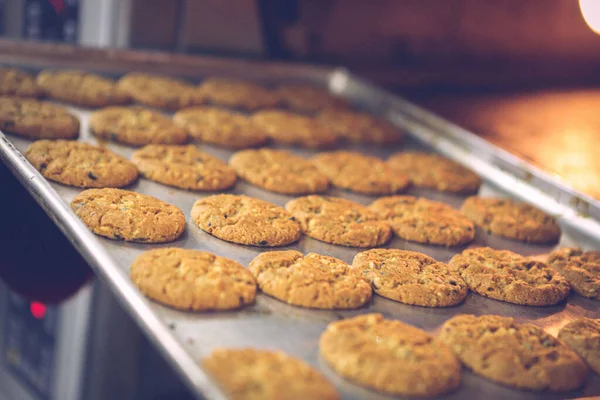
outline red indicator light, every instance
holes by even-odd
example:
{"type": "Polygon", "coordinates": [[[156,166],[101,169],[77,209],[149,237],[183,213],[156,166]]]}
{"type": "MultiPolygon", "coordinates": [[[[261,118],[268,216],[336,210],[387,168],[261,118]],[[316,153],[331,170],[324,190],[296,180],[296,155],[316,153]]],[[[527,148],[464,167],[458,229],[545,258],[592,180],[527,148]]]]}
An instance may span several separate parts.
{"type": "Polygon", "coordinates": [[[37,319],[42,319],[45,317],[47,309],[45,304],[38,302],[31,302],[30,305],[30,311],[33,316],[37,319]]]}

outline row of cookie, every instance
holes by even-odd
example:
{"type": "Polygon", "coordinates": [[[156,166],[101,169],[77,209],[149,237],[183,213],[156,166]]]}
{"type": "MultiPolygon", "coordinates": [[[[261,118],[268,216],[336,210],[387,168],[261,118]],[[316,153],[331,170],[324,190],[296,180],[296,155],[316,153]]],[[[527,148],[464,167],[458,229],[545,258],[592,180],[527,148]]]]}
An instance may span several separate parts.
{"type": "Polygon", "coordinates": [[[175,110],[190,106],[210,103],[221,106],[246,110],[255,110],[265,108],[271,108],[281,105],[300,112],[315,112],[329,108],[350,108],[349,104],[342,99],[334,96],[325,90],[306,83],[284,84],[272,89],[267,88],[251,82],[236,79],[206,78],[198,87],[180,79],[147,73],[128,73],[117,81],[95,74],[79,70],[43,70],[35,77],[27,72],[14,68],[0,68],[0,96],[12,96],[38,98],[44,96],[78,106],[94,108],[126,104],[133,100],[145,105],[162,109],[175,110]]]}
{"type": "MultiPolygon", "coordinates": [[[[319,351],[328,365],[340,375],[354,383],[386,393],[409,396],[436,397],[459,389],[462,375],[460,363],[482,377],[507,386],[526,390],[559,392],[577,389],[585,383],[589,371],[584,360],[595,373],[600,374],[600,322],[585,318],[575,320],[562,327],[556,339],[533,324],[519,324],[512,318],[489,315],[458,315],[445,322],[438,337],[399,321],[385,319],[379,314],[368,314],[330,323],[319,339],[319,351]]],[[[275,351],[247,349],[218,349],[200,363],[231,399],[259,398],[265,400],[286,398],[301,399],[340,399],[334,386],[319,372],[300,360],[275,351]]]]}
{"type": "MultiPolygon", "coordinates": [[[[109,140],[136,147],[148,144],[181,144],[187,142],[190,137],[203,142],[234,149],[261,146],[269,140],[284,145],[312,148],[326,148],[335,146],[343,139],[357,142],[386,144],[397,143],[402,139],[402,133],[386,122],[368,114],[351,111],[323,111],[317,119],[281,110],[266,110],[257,112],[250,116],[233,111],[207,106],[187,108],[177,112],[172,119],[157,111],[139,106],[124,107],[109,107],[93,112],[90,119],[90,128],[93,134],[103,140],[109,140]]],[[[64,108],[53,103],[15,97],[0,97],[0,128],[5,132],[31,138],[60,139],[73,139],[78,137],[80,128],[79,120],[64,108]]]]}
{"type": "MultiPolygon", "coordinates": [[[[131,278],[143,294],[152,299],[176,308],[197,311],[235,309],[254,302],[256,290],[255,279],[262,291],[289,304],[313,308],[340,309],[358,307],[370,299],[370,287],[363,277],[370,281],[375,291],[387,297],[407,303],[428,306],[439,306],[456,304],[457,293],[466,291],[461,277],[442,264],[420,253],[385,249],[371,250],[357,255],[351,267],[337,259],[312,253],[305,256],[295,251],[263,252],[251,262],[248,270],[234,261],[205,252],[172,248],[149,250],[134,260],[130,272],[131,278]]],[[[343,376],[366,386],[395,394],[435,396],[457,388],[460,381],[460,366],[443,346],[438,344],[427,350],[435,339],[424,332],[396,321],[384,321],[380,315],[368,315],[331,324],[320,339],[321,353],[334,369],[343,376]],[[434,366],[440,367],[443,379],[429,374],[434,366]],[[359,356],[360,351],[361,367],[352,364],[351,359],[359,356]],[[395,367],[389,371],[381,365],[395,367]]],[[[447,321],[442,328],[441,338],[462,362],[484,377],[515,387],[536,390],[570,390],[581,386],[585,381],[588,369],[566,346],[536,327],[516,325],[511,318],[459,316],[447,321]],[[549,371],[557,372],[556,367],[575,368],[567,379],[556,380],[544,375],[549,371]],[[485,362],[479,358],[493,347],[506,347],[507,352],[485,362]],[[517,364],[524,368],[525,375],[517,376],[505,369],[513,366],[515,353],[519,355],[517,364]]],[[[595,326],[597,338],[600,334],[600,322],[573,322],[560,333],[600,374],[600,348],[591,346],[582,337],[578,324],[595,326]]],[[[496,261],[499,272],[506,268],[518,271],[529,261],[513,253],[494,251],[490,249],[472,249],[471,255],[487,256],[493,266],[496,261]]],[[[523,285],[528,279],[536,301],[541,298],[534,287],[540,273],[530,271],[536,267],[529,268],[530,279],[520,277],[519,282],[505,282],[509,286],[523,285]]],[[[205,365],[210,372],[215,372],[210,365],[205,365]]],[[[540,263],[540,270],[548,269],[540,263]]]]}

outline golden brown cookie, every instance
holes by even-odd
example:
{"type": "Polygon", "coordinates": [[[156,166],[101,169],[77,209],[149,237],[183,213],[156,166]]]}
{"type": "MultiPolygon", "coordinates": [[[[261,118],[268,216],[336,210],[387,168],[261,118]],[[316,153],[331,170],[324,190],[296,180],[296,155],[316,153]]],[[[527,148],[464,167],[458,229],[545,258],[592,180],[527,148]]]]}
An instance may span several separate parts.
{"type": "Polygon", "coordinates": [[[449,266],[460,274],[471,290],[483,296],[515,304],[538,306],[546,306],[556,304],[564,300],[569,294],[570,286],[564,277],[544,263],[532,260],[507,250],[496,250],[486,247],[466,249],[460,254],[454,256],[449,262],[449,266]]]}
{"type": "Polygon", "coordinates": [[[14,68],[0,68],[0,96],[28,97],[33,98],[41,97],[41,91],[32,75],[24,71],[14,68]]]}
{"type": "Polygon", "coordinates": [[[279,98],[281,103],[291,109],[301,112],[316,112],[328,108],[336,108],[347,109],[351,107],[342,99],[331,94],[325,89],[310,85],[311,84],[289,83],[278,87],[275,92],[279,98]]]}
{"type": "Polygon", "coordinates": [[[186,142],[188,137],[184,129],[176,125],[171,119],[156,111],[137,106],[129,107],[110,107],[99,110],[91,114],[89,122],[91,132],[100,139],[113,141],[137,147],[149,144],[181,144],[186,142]]]}
{"type": "Polygon", "coordinates": [[[202,366],[216,381],[230,399],[235,400],[294,400],[307,399],[338,400],[339,396],[335,388],[321,373],[302,361],[277,351],[246,349],[217,349],[207,358],[202,361],[202,366]]]}
{"type": "Polygon", "coordinates": [[[363,205],[341,198],[312,195],[291,200],[286,204],[286,208],[300,224],[303,232],[307,235],[318,240],[339,245],[357,247],[376,247],[387,243],[391,237],[391,229],[388,223],[382,221],[378,215],[363,205]]]}
{"type": "Polygon", "coordinates": [[[78,194],[71,202],[71,208],[94,233],[111,239],[145,243],[161,243],[174,241],[182,234],[185,228],[185,217],[179,208],[147,195],[120,189],[88,189],[78,194]]]}
{"type": "Polygon", "coordinates": [[[481,178],[469,169],[453,161],[439,155],[431,153],[417,152],[401,152],[393,155],[387,160],[388,166],[394,170],[407,176],[415,186],[431,189],[443,192],[470,194],[477,193],[481,184],[481,178]]]}
{"type": "Polygon", "coordinates": [[[328,126],[312,118],[289,112],[277,110],[266,110],[255,113],[251,119],[262,128],[272,140],[284,145],[295,146],[300,146],[308,148],[326,148],[334,146],[338,140],[338,136],[336,132],[328,126]]]}
{"type": "Polygon", "coordinates": [[[558,338],[567,344],[581,356],[595,373],[600,375],[600,321],[595,319],[585,318],[580,318],[570,322],[561,329],[558,334],[558,338]]]}
{"type": "Polygon", "coordinates": [[[401,174],[393,172],[383,161],[375,157],[367,156],[357,152],[345,151],[337,151],[331,152],[321,153],[313,157],[312,160],[320,171],[324,173],[330,180],[334,186],[344,189],[366,194],[393,194],[404,190],[408,187],[410,182],[407,177],[401,174]]]}
{"type": "Polygon", "coordinates": [[[72,139],[77,138],[79,134],[80,124],[78,118],[70,114],[65,108],[51,103],[28,99],[13,97],[0,97],[0,128],[4,133],[8,133],[29,138],[50,139],[72,139]]]}
{"type": "Polygon", "coordinates": [[[600,300],[600,251],[591,251],[585,252],[581,249],[565,248],[553,251],[550,255],[547,261],[548,265],[561,273],[567,280],[574,291],[585,297],[600,300]]]}
{"type": "Polygon", "coordinates": [[[110,79],[94,74],[77,70],[44,70],[37,75],[37,83],[45,95],[49,97],[57,100],[84,107],[95,108],[104,107],[112,105],[120,105],[128,103],[130,99],[128,95],[118,87],[116,82],[110,79]]]}
{"type": "Polygon", "coordinates": [[[362,306],[370,300],[372,295],[372,290],[369,284],[351,269],[348,264],[334,257],[311,253],[305,255],[295,250],[283,251],[265,252],[259,255],[250,263],[249,268],[256,278],[260,289],[267,294],[289,304],[308,308],[329,309],[354,309],[362,306]]]}
{"type": "Polygon", "coordinates": [[[352,269],[372,283],[373,291],[384,297],[407,304],[429,307],[447,307],[456,305],[462,302],[468,294],[468,289],[466,284],[457,272],[452,271],[446,264],[441,263],[422,253],[393,249],[374,249],[359,253],[353,258],[352,269]]]}
{"type": "Polygon", "coordinates": [[[477,317],[473,315],[458,315],[445,322],[441,329],[440,337],[462,362],[475,373],[495,382],[516,388],[539,391],[566,391],[576,389],[583,385],[587,377],[587,368],[577,354],[563,343],[532,324],[517,324],[513,318],[488,315],[477,317]]]}
{"type": "Polygon", "coordinates": [[[267,139],[267,135],[265,130],[252,121],[250,117],[233,111],[211,107],[192,107],[177,112],[174,116],[174,122],[183,128],[194,138],[203,142],[236,149],[253,147],[261,145],[265,143],[267,139]]]}
{"type": "Polygon", "coordinates": [[[236,309],[254,303],[256,295],[256,281],[250,272],[240,264],[228,258],[216,256],[208,252],[177,248],[161,248],[148,251],[137,257],[130,266],[130,277],[132,281],[144,295],[151,299],[178,309],[195,311],[224,310],[236,309]]]}
{"type": "Polygon", "coordinates": [[[263,148],[256,150],[244,150],[236,153],[230,158],[229,163],[236,171],[239,176],[252,184],[273,192],[288,194],[308,194],[324,192],[329,187],[329,182],[326,176],[317,169],[313,163],[286,151],[263,148]]]}
{"type": "Polygon", "coordinates": [[[317,118],[328,126],[335,130],[339,135],[353,142],[377,144],[382,145],[395,144],[400,143],[403,139],[403,133],[399,129],[383,119],[375,117],[370,114],[336,108],[330,108],[322,111],[317,118]]]}
{"type": "Polygon", "coordinates": [[[461,382],[461,365],[449,349],[438,339],[424,331],[399,321],[387,320],[380,314],[367,314],[344,320],[330,323],[320,339],[319,346],[321,354],[328,363],[338,374],[359,384],[384,392],[399,395],[436,397],[456,390],[461,382]]]}
{"type": "Polygon", "coordinates": [[[227,194],[222,194],[203,198],[195,202],[191,211],[192,218],[198,227],[212,235],[227,241],[240,244],[267,247],[284,246],[298,240],[301,234],[299,225],[285,209],[265,201],[250,197],[227,194]]]}
{"type": "Polygon", "coordinates": [[[25,156],[32,165],[47,179],[67,185],[88,188],[121,187],[127,186],[138,178],[138,170],[131,162],[107,149],[80,142],[60,140],[40,140],[31,144],[25,152],[25,156]]]}
{"type": "Polygon", "coordinates": [[[560,239],[561,231],[560,226],[554,218],[542,211],[528,204],[520,203],[508,199],[486,198],[473,196],[466,199],[461,208],[461,212],[486,231],[493,234],[525,242],[544,244],[556,243],[560,239]]]}
{"type": "Polygon", "coordinates": [[[143,176],[151,180],[168,185],[189,190],[208,191],[224,190],[233,186],[237,178],[235,171],[224,162],[217,158],[201,151],[193,145],[182,146],[170,145],[148,145],[132,153],[132,160],[139,169],[143,176]]]}
{"type": "Polygon", "coordinates": [[[124,75],[118,82],[118,88],[139,103],[152,107],[174,111],[190,106],[202,104],[204,99],[196,87],[182,80],[154,74],[142,73],[135,72],[124,75]]]}
{"type": "Polygon", "coordinates": [[[231,79],[215,78],[208,78],[199,85],[199,90],[203,97],[210,103],[221,106],[251,111],[264,108],[271,108],[276,106],[279,101],[278,97],[271,91],[257,84],[245,81],[231,79]]]}
{"type": "Polygon", "coordinates": [[[445,204],[423,198],[418,198],[411,196],[391,196],[378,199],[368,207],[378,213],[384,220],[388,221],[397,236],[403,239],[420,243],[451,246],[463,245],[473,241],[475,234],[475,227],[473,223],[458,211],[445,204]]]}

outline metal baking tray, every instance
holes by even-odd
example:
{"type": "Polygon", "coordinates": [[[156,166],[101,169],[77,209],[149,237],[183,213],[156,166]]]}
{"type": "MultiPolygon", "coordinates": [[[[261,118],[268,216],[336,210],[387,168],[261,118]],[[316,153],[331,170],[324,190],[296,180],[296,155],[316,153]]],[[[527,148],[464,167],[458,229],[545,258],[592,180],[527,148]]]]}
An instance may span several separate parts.
{"type": "MultiPolygon", "coordinates": [[[[377,312],[435,333],[443,322],[455,315],[463,313],[513,316],[522,322],[533,322],[555,336],[562,325],[577,317],[600,318],[599,303],[572,293],[565,303],[549,307],[527,307],[500,302],[471,293],[463,304],[452,308],[434,309],[405,305],[375,295],[371,304],[354,311],[327,311],[306,309],[287,305],[263,294],[258,295],[256,304],[240,311],[201,313],[180,312],[153,302],[141,295],[128,279],[129,265],[136,256],[151,248],[173,246],[203,250],[231,258],[245,265],[264,249],[233,244],[218,239],[197,228],[190,219],[190,210],[196,199],[211,194],[188,192],[142,179],[128,189],[154,196],[181,208],[187,217],[187,229],[181,238],[171,244],[155,245],[118,242],[93,235],[70,210],[69,202],[81,190],[46,181],[21,155],[32,141],[0,133],[0,158],[13,172],[99,275],[111,287],[117,298],[164,354],[198,398],[221,399],[225,396],[197,363],[217,347],[250,347],[278,349],[303,359],[323,372],[336,386],[344,399],[383,399],[394,398],[358,386],[337,376],[318,355],[318,338],[329,322],[365,313],[377,312]]],[[[592,200],[569,189],[560,182],[509,154],[421,108],[365,82],[343,69],[329,69],[306,66],[212,59],[150,53],[80,49],[68,46],[18,45],[0,41],[0,63],[18,66],[35,71],[45,67],[81,68],[114,76],[133,70],[151,71],[184,77],[197,81],[206,76],[220,75],[253,79],[266,84],[303,80],[327,87],[333,92],[349,99],[359,106],[381,115],[408,132],[407,142],[394,148],[349,145],[345,147],[384,158],[393,152],[408,149],[419,149],[439,152],[472,168],[485,180],[479,194],[507,196],[528,201],[556,216],[564,231],[559,246],[578,246],[586,248],[600,248],[600,225],[591,215],[598,216],[598,205],[592,200]]],[[[553,399],[600,395],[600,377],[591,374],[583,390],[559,394],[527,392],[500,386],[464,370],[461,388],[446,398],[553,399]]],[[[543,258],[554,247],[529,245],[489,235],[478,229],[475,242],[468,246],[489,246],[543,258]]],[[[331,255],[350,263],[359,250],[324,243],[304,236],[298,243],[285,248],[331,255]]],[[[386,247],[421,251],[444,263],[463,249],[421,245],[394,238],[386,247]]],[[[268,192],[240,180],[230,192],[252,196],[283,205],[293,197],[268,192]]],[[[414,188],[407,193],[434,199],[458,207],[465,197],[414,188]]],[[[89,111],[68,106],[82,121],[80,141],[98,143],[88,130],[89,111]]],[[[376,198],[331,188],[328,193],[367,204],[376,198]]],[[[201,149],[226,161],[233,151],[198,143],[201,149]]],[[[111,143],[102,144],[128,158],[134,149],[111,143]]],[[[306,158],[315,151],[292,149],[306,158]]]]}

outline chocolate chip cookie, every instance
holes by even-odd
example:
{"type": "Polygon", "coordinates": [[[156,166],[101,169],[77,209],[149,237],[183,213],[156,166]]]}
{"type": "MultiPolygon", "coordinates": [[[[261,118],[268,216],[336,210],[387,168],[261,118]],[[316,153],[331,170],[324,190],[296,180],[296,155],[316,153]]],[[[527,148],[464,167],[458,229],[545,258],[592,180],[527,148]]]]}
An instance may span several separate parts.
{"type": "Polygon", "coordinates": [[[561,273],[567,280],[574,291],[585,297],[600,300],[600,251],[591,251],[585,252],[581,249],[565,248],[553,251],[550,255],[547,261],[548,265],[561,273]]]}
{"type": "Polygon", "coordinates": [[[118,88],[139,103],[156,108],[174,111],[187,107],[204,103],[204,98],[197,88],[187,82],[174,78],[153,74],[135,72],[124,75],[118,82],[118,88]]]}
{"type": "Polygon", "coordinates": [[[32,75],[24,71],[14,68],[0,68],[0,96],[9,96],[31,98],[36,98],[41,96],[41,91],[32,75]]]}
{"type": "Polygon", "coordinates": [[[375,117],[370,114],[336,108],[328,108],[319,113],[317,118],[331,128],[341,136],[353,142],[382,145],[399,144],[403,139],[403,133],[399,129],[383,119],[375,117]]]}
{"type": "Polygon", "coordinates": [[[200,84],[199,91],[205,99],[209,103],[221,106],[251,111],[261,109],[274,107],[278,104],[279,100],[275,93],[261,86],[251,82],[231,79],[217,78],[208,78],[200,84]]]}
{"type": "Polygon", "coordinates": [[[282,104],[290,109],[301,112],[305,112],[309,113],[316,112],[329,108],[335,108],[346,109],[350,107],[344,100],[331,94],[327,90],[308,84],[294,83],[278,86],[275,92],[282,104]]]}
{"type": "Polygon", "coordinates": [[[567,344],[581,356],[596,374],[600,375],[600,321],[595,319],[585,318],[579,318],[568,323],[558,332],[558,338],[567,344]]]}

